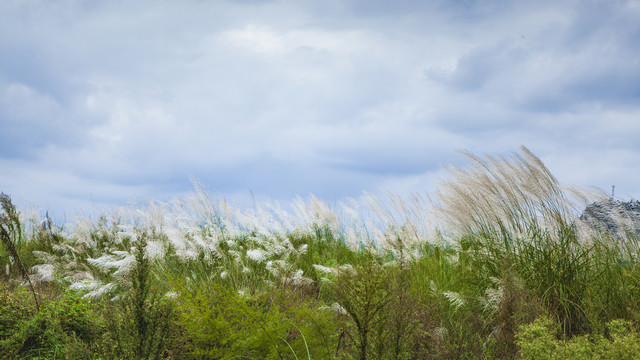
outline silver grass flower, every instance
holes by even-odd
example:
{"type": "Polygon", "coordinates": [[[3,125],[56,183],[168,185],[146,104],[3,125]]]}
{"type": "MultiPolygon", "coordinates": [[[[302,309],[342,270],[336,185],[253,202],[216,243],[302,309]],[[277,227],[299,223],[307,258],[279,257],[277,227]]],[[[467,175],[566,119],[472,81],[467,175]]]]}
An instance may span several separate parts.
{"type": "Polygon", "coordinates": [[[355,270],[352,265],[348,264],[344,264],[338,267],[338,271],[341,273],[350,274],[355,274],[355,270]]]}
{"type": "Polygon", "coordinates": [[[166,252],[165,250],[164,243],[163,245],[160,241],[154,240],[156,241],[149,241],[147,242],[147,246],[145,250],[146,256],[147,256],[151,259],[156,259],[160,260],[164,258],[166,252]]]}
{"type": "Polygon", "coordinates": [[[339,303],[335,302],[334,302],[331,307],[331,309],[340,315],[346,315],[347,313],[347,312],[339,303]]]}
{"type": "Polygon", "coordinates": [[[298,269],[291,276],[285,279],[286,282],[290,282],[295,285],[305,285],[309,284],[313,282],[311,279],[303,277],[304,272],[300,269],[298,269]]]}
{"type": "Polygon", "coordinates": [[[275,262],[273,261],[268,261],[266,264],[265,269],[274,276],[277,277],[279,276],[279,267],[277,267],[275,262]]]}
{"type": "Polygon", "coordinates": [[[34,250],[36,251],[32,251],[32,253],[40,263],[47,264],[52,264],[56,262],[57,258],[57,256],[47,253],[49,252],[34,250]]]}
{"type": "Polygon", "coordinates": [[[322,265],[316,264],[314,264],[313,267],[315,270],[321,273],[326,274],[337,274],[338,272],[338,270],[334,268],[328,267],[322,265]]]}
{"type": "Polygon", "coordinates": [[[87,259],[87,262],[103,272],[109,271],[113,269],[117,269],[112,275],[119,276],[126,274],[130,271],[133,266],[135,262],[135,256],[129,252],[121,251],[113,251],[113,254],[106,254],[96,259],[87,259]]]}
{"type": "Polygon", "coordinates": [[[97,289],[105,285],[100,282],[93,279],[86,279],[84,280],[78,281],[71,284],[69,287],[70,290],[89,290],[89,291],[97,289]]]}
{"type": "Polygon", "coordinates": [[[259,263],[264,261],[266,258],[266,253],[264,250],[260,249],[249,249],[246,254],[248,258],[259,263]]]}
{"type": "Polygon", "coordinates": [[[165,297],[170,299],[174,299],[178,298],[179,294],[177,291],[169,291],[164,295],[165,297]]]}
{"type": "Polygon", "coordinates": [[[456,292],[444,292],[443,295],[449,302],[454,308],[456,310],[457,310],[462,307],[465,303],[465,301],[461,294],[460,294],[456,292]]]}
{"type": "Polygon", "coordinates": [[[447,329],[443,327],[438,327],[434,329],[432,333],[434,338],[438,341],[441,342],[443,342],[446,337],[447,337],[449,333],[447,329]]]}
{"type": "Polygon", "coordinates": [[[49,282],[54,280],[55,268],[53,264],[39,264],[41,265],[36,265],[31,268],[35,276],[35,280],[39,282],[49,282]]]}
{"type": "Polygon", "coordinates": [[[99,299],[115,290],[118,286],[114,283],[108,283],[95,289],[91,291],[90,291],[83,296],[85,298],[92,298],[99,299]]]}

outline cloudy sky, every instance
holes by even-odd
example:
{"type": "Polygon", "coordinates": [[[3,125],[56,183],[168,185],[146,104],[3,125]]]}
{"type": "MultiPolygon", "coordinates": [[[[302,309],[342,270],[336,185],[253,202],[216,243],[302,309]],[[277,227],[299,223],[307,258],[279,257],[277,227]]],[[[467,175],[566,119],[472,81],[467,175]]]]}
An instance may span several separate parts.
{"type": "Polygon", "coordinates": [[[640,199],[640,1],[507,1],[487,0],[381,1],[375,0],[277,1],[160,1],[4,0],[0,2],[0,189],[18,201],[66,214],[148,199],[169,200],[191,190],[190,175],[198,179],[213,194],[241,202],[252,194],[282,201],[312,193],[329,201],[374,192],[432,191],[446,164],[461,162],[460,148],[479,154],[509,154],[523,144],[540,157],[561,182],[610,190],[615,183],[617,195],[640,199]]]}

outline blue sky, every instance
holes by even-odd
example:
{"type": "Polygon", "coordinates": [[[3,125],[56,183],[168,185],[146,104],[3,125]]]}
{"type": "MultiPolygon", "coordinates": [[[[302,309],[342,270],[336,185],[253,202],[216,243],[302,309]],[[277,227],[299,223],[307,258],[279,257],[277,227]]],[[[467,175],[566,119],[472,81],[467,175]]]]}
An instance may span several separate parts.
{"type": "Polygon", "coordinates": [[[478,154],[507,154],[524,144],[542,159],[561,182],[610,190],[615,183],[617,195],[640,199],[640,1],[347,1],[22,1],[0,1],[0,189],[18,201],[67,215],[148,199],[169,200],[191,191],[190,175],[198,179],[212,194],[243,203],[253,195],[283,201],[312,193],[329,201],[369,193],[433,191],[445,165],[463,160],[457,150],[465,149],[478,154]]]}

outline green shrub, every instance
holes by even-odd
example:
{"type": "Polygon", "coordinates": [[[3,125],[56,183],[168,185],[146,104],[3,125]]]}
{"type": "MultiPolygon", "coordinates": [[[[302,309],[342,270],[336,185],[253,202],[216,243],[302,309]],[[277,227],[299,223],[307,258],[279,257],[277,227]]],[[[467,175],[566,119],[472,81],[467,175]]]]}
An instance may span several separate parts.
{"type": "Polygon", "coordinates": [[[251,307],[237,292],[215,283],[203,284],[191,289],[179,286],[178,324],[183,328],[183,337],[191,358],[202,359],[226,359],[236,356],[246,356],[252,358],[277,358],[284,350],[286,345],[277,338],[284,335],[283,327],[279,313],[275,311],[265,312],[260,312],[251,307]]]}
{"type": "Polygon", "coordinates": [[[147,242],[148,233],[140,233],[134,245],[135,262],[129,278],[129,284],[125,287],[126,291],[116,303],[103,302],[103,315],[107,326],[100,343],[102,353],[109,357],[124,359],[160,359],[168,348],[169,333],[173,324],[173,302],[158,291],[159,286],[155,283],[152,271],[152,265],[145,253],[147,242]]]}
{"type": "Polygon", "coordinates": [[[603,334],[597,334],[577,336],[567,340],[558,339],[560,328],[559,324],[547,317],[541,317],[531,324],[521,327],[516,336],[518,345],[523,359],[550,360],[581,359],[637,359],[640,355],[640,335],[630,322],[623,320],[613,320],[607,324],[607,337],[603,334]]]}
{"type": "Polygon", "coordinates": [[[371,254],[369,258],[364,264],[355,266],[351,269],[344,269],[338,276],[333,287],[333,291],[335,299],[352,319],[356,326],[356,334],[353,338],[357,353],[357,359],[366,360],[370,353],[380,355],[385,351],[380,347],[386,345],[387,332],[384,326],[389,314],[384,311],[390,300],[390,281],[381,265],[380,266],[371,254]]]}
{"type": "Polygon", "coordinates": [[[10,294],[5,291],[0,300],[0,327],[2,331],[0,335],[0,353],[4,354],[4,358],[10,359],[42,357],[47,358],[64,358],[67,351],[76,350],[83,348],[86,356],[91,355],[90,344],[98,338],[100,328],[96,323],[95,314],[90,303],[77,293],[70,291],[66,292],[59,298],[46,301],[39,312],[25,306],[29,301],[25,290],[17,290],[10,294]],[[71,343],[82,344],[81,346],[67,346],[71,343]]]}

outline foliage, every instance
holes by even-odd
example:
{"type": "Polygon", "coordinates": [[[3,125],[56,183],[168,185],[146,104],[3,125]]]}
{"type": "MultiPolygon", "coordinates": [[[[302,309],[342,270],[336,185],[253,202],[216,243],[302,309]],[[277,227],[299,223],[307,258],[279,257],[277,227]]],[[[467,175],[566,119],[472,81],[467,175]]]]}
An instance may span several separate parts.
{"type": "Polygon", "coordinates": [[[387,314],[383,311],[389,302],[390,295],[389,282],[380,266],[371,256],[368,261],[361,265],[352,268],[346,268],[339,274],[333,291],[336,300],[351,318],[356,325],[357,335],[353,338],[357,351],[357,358],[361,360],[367,359],[369,353],[377,352],[380,356],[384,351],[380,347],[385,345],[384,324],[387,320],[387,314]]]}
{"type": "Polygon", "coordinates": [[[22,230],[18,212],[8,195],[0,192],[0,204],[2,208],[2,213],[0,213],[0,239],[5,248],[8,252],[12,261],[16,263],[18,269],[23,278],[27,281],[33,295],[36,306],[39,310],[39,301],[30,277],[23,263],[19,253],[16,249],[16,245],[19,246],[22,241],[22,230]]]}
{"type": "Polygon", "coordinates": [[[161,359],[167,348],[167,341],[172,323],[173,309],[171,301],[162,297],[153,285],[152,269],[150,261],[146,255],[147,233],[140,233],[134,247],[135,263],[130,275],[130,286],[128,292],[124,293],[122,299],[115,304],[106,305],[105,319],[107,324],[107,328],[103,337],[103,353],[122,359],[161,359]]]}
{"type": "Polygon", "coordinates": [[[62,358],[69,352],[75,352],[78,356],[78,348],[73,346],[79,343],[85,348],[81,351],[86,355],[92,353],[88,346],[97,338],[100,326],[96,323],[93,309],[90,303],[75,292],[66,292],[61,297],[47,301],[39,312],[28,306],[27,295],[23,290],[8,291],[3,289],[0,305],[0,327],[2,331],[0,335],[0,351],[6,359],[29,358],[62,358]]]}
{"type": "Polygon", "coordinates": [[[261,301],[253,301],[228,288],[216,283],[187,284],[179,281],[176,285],[179,292],[178,301],[178,324],[183,328],[182,339],[191,358],[202,359],[226,359],[238,357],[269,359],[287,359],[297,355],[310,353],[323,358],[331,358],[333,354],[335,327],[330,312],[324,311],[305,301],[292,303],[291,299],[279,298],[272,301],[263,297],[261,301]]]}
{"type": "Polygon", "coordinates": [[[257,203],[250,209],[237,209],[223,200],[213,200],[197,182],[193,197],[168,203],[152,202],[143,207],[118,209],[95,218],[78,218],[71,224],[56,226],[32,213],[26,219],[3,193],[0,220],[2,284],[0,291],[0,353],[4,358],[143,359],[220,359],[243,358],[278,359],[431,359],[598,358],[631,358],[639,355],[637,323],[640,319],[640,238],[629,213],[610,212],[607,224],[623,223],[625,232],[581,219],[574,205],[583,200],[564,189],[536,156],[525,149],[509,158],[468,156],[471,166],[453,169],[433,201],[427,196],[372,198],[365,209],[348,200],[333,207],[313,197],[297,200],[289,212],[272,203],[257,203]]]}
{"type": "Polygon", "coordinates": [[[637,359],[640,352],[640,335],[632,323],[621,319],[613,320],[607,324],[607,336],[600,333],[578,336],[567,340],[557,339],[560,328],[556,322],[545,316],[539,318],[531,324],[522,327],[516,336],[518,345],[523,359],[550,360],[573,359],[637,359]]]}

